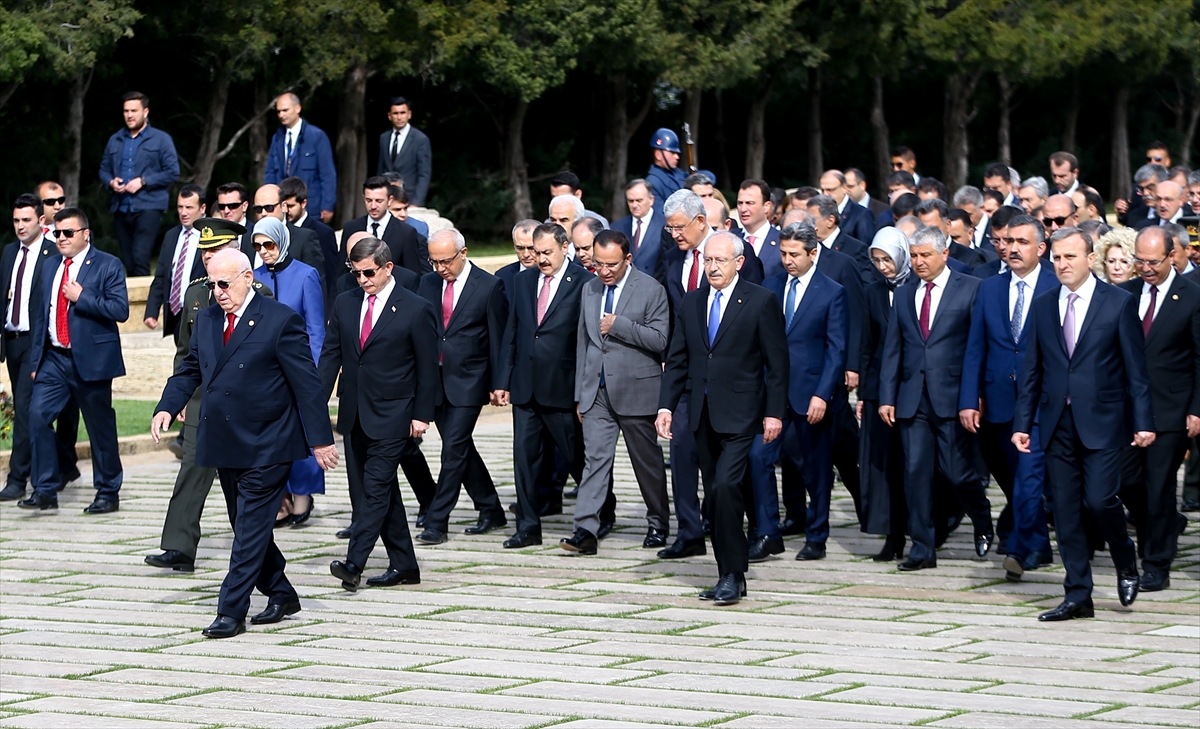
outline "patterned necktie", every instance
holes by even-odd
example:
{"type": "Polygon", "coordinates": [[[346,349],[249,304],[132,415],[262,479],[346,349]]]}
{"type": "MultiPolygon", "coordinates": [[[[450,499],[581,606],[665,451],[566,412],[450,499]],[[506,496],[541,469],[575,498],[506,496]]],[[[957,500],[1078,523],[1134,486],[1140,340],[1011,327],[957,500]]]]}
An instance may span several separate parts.
{"type": "Polygon", "coordinates": [[[1156,285],[1150,286],[1150,298],[1149,305],[1142,320],[1142,325],[1144,337],[1149,335],[1154,318],[1157,300],[1157,292],[1158,290],[1156,285]]]}
{"type": "Polygon", "coordinates": [[[1012,338],[1015,344],[1019,341],[1022,330],[1022,319],[1025,302],[1025,296],[1024,291],[1027,284],[1023,281],[1017,281],[1018,293],[1010,325],[1012,338]]]}
{"type": "Polygon", "coordinates": [[[187,256],[191,230],[185,231],[185,237],[174,268],[172,279],[172,285],[169,302],[170,310],[174,315],[178,315],[182,308],[182,285],[187,256]]]}
{"type": "Polygon", "coordinates": [[[11,320],[14,330],[20,325],[20,313],[22,305],[22,294],[28,250],[26,246],[21,246],[21,260],[17,272],[16,283],[13,290],[12,309],[12,316],[11,320]]]}
{"type": "Polygon", "coordinates": [[[363,320],[360,336],[360,351],[364,348],[373,328],[373,310],[376,299],[376,295],[368,295],[368,304],[366,314],[363,320]]]}
{"type": "Polygon", "coordinates": [[[700,267],[700,253],[697,249],[693,251],[693,259],[687,287],[687,292],[690,292],[696,289],[698,285],[698,278],[700,267]]]}
{"type": "Polygon", "coordinates": [[[636,221],[636,227],[633,240],[632,248],[632,252],[636,254],[639,244],[640,246],[640,240],[642,233],[642,221],[639,217],[636,221]]]}
{"type": "Polygon", "coordinates": [[[1063,334],[1067,353],[1069,358],[1073,357],[1076,345],[1075,320],[1076,320],[1075,303],[1080,297],[1077,293],[1069,293],[1067,307],[1063,320],[1063,334]]]}
{"type": "Polygon", "coordinates": [[[227,313],[227,325],[223,334],[223,344],[227,345],[230,338],[234,330],[236,321],[236,315],[233,313],[227,313]]]}
{"type": "Polygon", "coordinates": [[[293,152],[293,131],[289,130],[286,135],[286,141],[287,143],[286,148],[285,173],[290,175],[290,170],[292,162],[293,152]]]}
{"type": "Polygon", "coordinates": [[[710,350],[713,344],[720,325],[721,316],[720,311],[722,292],[718,290],[714,296],[713,302],[709,312],[708,327],[708,337],[710,350]]]}
{"type": "Polygon", "coordinates": [[[537,301],[537,323],[539,327],[542,324],[550,299],[552,276],[544,275],[543,280],[543,285],[539,293],[537,301]]]}
{"type": "Polygon", "coordinates": [[[797,291],[799,280],[798,278],[791,278],[785,300],[785,325],[786,329],[790,329],[795,312],[797,291]]]}
{"type": "Polygon", "coordinates": [[[64,258],[63,263],[63,271],[57,297],[56,316],[56,334],[61,345],[65,348],[70,348],[70,336],[68,320],[68,311],[69,303],[65,296],[65,287],[70,282],[69,269],[73,261],[71,258],[64,258]]]}
{"type": "Polygon", "coordinates": [[[925,296],[922,304],[919,321],[921,333],[924,340],[928,340],[930,332],[931,305],[932,293],[935,284],[932,282],[927,282],[925,296]]]}

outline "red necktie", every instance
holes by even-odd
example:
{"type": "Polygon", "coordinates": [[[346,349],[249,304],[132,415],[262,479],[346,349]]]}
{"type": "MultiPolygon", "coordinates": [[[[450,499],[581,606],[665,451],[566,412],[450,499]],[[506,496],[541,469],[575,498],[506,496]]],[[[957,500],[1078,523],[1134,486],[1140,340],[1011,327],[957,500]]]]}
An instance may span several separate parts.
{"type": "Polygon", "coordinates": [[[453,295],[455,281],[447,281],[442,300],[442,308],[443,330],[445,331],[449,324],[453,311],[453,295]]]}
{"type": "Polygon", "coordinates": [[[234,330],[236,321],[236,315],[233,313],[227,313],[227,325],[224,331],[223,338],[223,344],[226,346],[234,330]]]}
{"type": "Polygon", "coordinates": [[[935,284],[932,282],[925,283],[926,289],[925,296],[922,305],[919,319],[919,323],[923,339],[927,340],[930,333],[930,320],[932,292],[935,284]]]}
{"type": "Polygon", "coordinates": [[[1148,336],[1152,325],[1155,313],[1157,292],[1157,286],[1152,285],[1150,288],[1150,300],[1149,305],[1142,320],[1142,325],[1144,336],[1148,336]]]}
{"type": "Polygon", "coordinates": [[[642,232],[642,222],[639,217],[636,221],[636,229],[634,235],[632,247],[632,252],[636,253],[639,245],[642,232]]]}
{"type": "Polygon", "coordinates": [[[70,347],[70,336],[68,322],[68,309],[69,303],[65,296],[65,286],[70,282],[69,268],[72,263],[72,258],[64,258],[63,263],[63,271],[57,298],[56,319],[56,333],[60,344],[65,348],[70,347]]]}
{"type": "Polygon", "coordinates": [[[552,276],[544,276],[544,282],[537,300],[537,324],[540,326],[544,318],[550,299],[550,289],[552,276]]]}
{"type": "Polygon", "coordinates": [[[12,309],[12,323],[15,330],[20,325],[20,312],[22,304],[22,292],[28,251],[27,247],[21,246],[21,261],[18,268],[16,283],[13,290],[12,309]]]}
{"type": "Polygon", "coordinates": [[[376,295],[368,295],[368,305],[366,314],[363,320],[360,336],[360,351],[364,348],[373,328],[373,308],[376,301],[376,295]]]}
{"type": "Polygon", "coordinates": [[[698,277],[700,266],[700,254],[697,248],[693,252],[693,260],[688,282],[687,291],[690,292],[696,289],[698,284],[698,277]]]}

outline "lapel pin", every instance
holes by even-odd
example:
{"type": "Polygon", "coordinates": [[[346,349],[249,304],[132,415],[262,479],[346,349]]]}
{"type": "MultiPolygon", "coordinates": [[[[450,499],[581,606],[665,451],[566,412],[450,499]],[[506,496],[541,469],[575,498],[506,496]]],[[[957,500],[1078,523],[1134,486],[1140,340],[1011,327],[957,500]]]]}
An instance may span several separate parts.
{"type": "Polygon", "coordinates": [[[738,298],[737,303],[741,304],[743,300],[739,299],[738,298]]]}
{"type": "Polygon", "coordinates": [[[1178,300],[1179,298],[1178,294],[1175,294],[1171,296],[1173,300],[1178,300]]]}
{"type": "Polygon", "coordinates": [[[92,261],[92,260],[88,259],[90,260],[85,261],[85,265],[91,265],[92,261]]]}
{"type": "Polygon", "coordinates": [[[249,320],[248,323],[248,325],[252,327],[253,326],[255,325],[255,321],[253,320],[249,320]]]}
{"type": "Polygon", "coordinates": [[[396,307],[394,306],[392,306],[391,309],[394,312],[396,312],[396,307]]]}
{"type": "Polygon", "coordinates": [[[566,279],[566,281],[571,282],[572,280],[573,279],[569,276],[567,276],[566,279]]]}
{"type": "Polygon", "coordinates": [[[41,254],[45,256],[49,254],[49,250],[43,250],[41,254]]]}

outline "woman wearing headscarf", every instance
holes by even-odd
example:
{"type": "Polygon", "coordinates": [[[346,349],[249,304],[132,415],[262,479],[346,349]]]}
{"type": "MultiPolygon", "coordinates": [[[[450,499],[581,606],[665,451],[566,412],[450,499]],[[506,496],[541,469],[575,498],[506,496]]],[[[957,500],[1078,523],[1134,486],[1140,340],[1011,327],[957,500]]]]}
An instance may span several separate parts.
{"type": "MultiPolygon", "coordinates": [[[[290,235],[284,223],[273,217],[268,216],[257,222],[253,230],[253,245],[264,263],[253,272],[259,280],[269,283],[277,301],[290,307],[304,319],[314,364],[318,362],[325,335],[324,305],[319,275],[315,268],[289,256],[290,235]]],[[[314,456],[310,455],[307,460],[294,462],[288,481],[288,492],[284,497],[277,516],[276,527],[287,523],[297,526],[307,521],[312,512],[313,494],[324,494],[324,472],[317,464],[314,456]]]]}
{"type": "Polygon", "coordinates": [[[862,422],[860,449],[862,509],[864,532],[888,536],[883,549],[874,557],[874,561],[889,561],[903,558],[908,512],[904,489],[904,458],[898,431],[873,415],[878,409],[883,342],[892,310],[893,291],[908,279],[911,273],[908,238],[896,227],[883,227],[876,233],[868,251],[872,261],[883,277],[867,286],[864,292],[868,322],[864,329],[859,397],[859,416],[862,422]]]}

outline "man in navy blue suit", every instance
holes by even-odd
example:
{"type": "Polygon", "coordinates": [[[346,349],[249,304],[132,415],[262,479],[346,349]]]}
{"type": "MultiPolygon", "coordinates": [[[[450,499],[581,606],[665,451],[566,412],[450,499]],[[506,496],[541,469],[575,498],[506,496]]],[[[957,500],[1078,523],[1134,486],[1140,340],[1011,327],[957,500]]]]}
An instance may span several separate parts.
{"type": "Polygon", "coordinates": [[[151,433],[156,442],[198,387],[204,387],[196,446],[196,465],[217,468],[234,535],[229,568],[221,587],[216,619],[203,633],[210,638],[227,638],[244,632],[252,592],[256,587],[269,598],[266,610],[252,618],[253,625],[275,623],[301,610],[298,595],[284,573],[286,561],[272,538],[275,517],[293,463],[313,453],[322,469],[328,470],[337,465],[338,455],[318,374],[309,346],[303,320],[293,309],[254,292],[250,260],[238,250],[221,250],[208,262],[209,283],[218,302],[197,314],[189,352],[165,386],[152,421],[151,433]]]}
{"type": "Polygon", "coordinates": [[[757,510],[758,538],[749,547],[749,561],[758,562],[785,551],[779,525],[779,506],[774,468],[781,455],[801,471],[810,497],[804,547],[796,556],[801,560],[823,559],[829,532],[829,507],[833,483],[832,447],[833,441],[833,406],[846,403],[835,398],[845,375],[848,332],[848,300],[845,289],[821,272],[815,266],[819,244],[813,225],[804,222],[786,230],[790,237],[781,240],[779,248],[786,273],[768,278],[763,285],[782,302],[790,366],[788,384],[787,413],[780,438],[768,443],[756,435],[750,453],[750,471],[754,492],[754,506],[757,510]]]}
{"type": "Polygon", "coordinates": [[[959,399],[959,417],[964,428],[979,435],[981,452],[988,467],[1009,502],[998,521],[999,538],[1008,540],[1004,563],[1007,579],[1018,582],[1025,570],[1033,570],[1052,561],[1043,502],[1045,459],[1034,428],[1033,445],[1029,454],[1019,453],[1011,441],[1019,381],[1031,331],[1027,323],[1033,299],[1059,287],[1051,265],[1042,258],[1045,246],[1043,224],[1031,216],[1019,215],[1006,224],[1005,236],[1008,270],[981,282],[971,322],[959,399]]]}
{"type": "Polygon", "coordinates": [[[319,213],[320,220],[327,224],[332,221],[337,193],[337,176],[330,141],[325,132],[300,118],[302,109],[298,96],[290,92],[281,95],[276,101],[276,112],[281,124],[271,139],[263,183],[278,184],[285,178],[293,176],[301,178],[307,186],[309,195],[319,213]]]}
{"type": "Polygon", "coordinates": [[[1060,285],[1057,295],[1044,295],[1034,301],[1027,326],[1031,329],[1013,427],[1012,443],[1023,453],[1031,452],[1031,437],[1036,417],[1047,462],[1047,482],[1053,490],[1056,537],[1066,574],[1064,581],[1065,599],[1059,606],[1038,616],[1042,622],[1094,617],[1089,539],[1085,527],[1085,511],[1107,544],[1117,572],[1118,598],[1125,607],[1135,601],[1139,588],[1136,550],[1127,532],[1125,509],[1119,496],[1121,449],[1128,443],[1147,448],[1156,438],[1142,329],[1138,317],[1138,299],[1124,290],[1103,283],[1091,274],[1096,257],[1090,239],[1076,227],[1061,228],[1051,237],[1054,265],[1060,285]]]}
{"type": "Polygon", "coordinates": [[[316,217],[309,215],[307,210],[308,198],[307,185],[299,177],[291,176],[279,182],[280,194],[287,222],[296,227],[310,230],[316,233],[321,249],[328,292],[327,303],[331,304],[337,293],[337,287],[333,284],[344,272],[340,265],[341,257],[336,234],[334,230],[316,217]]]}
{"type": "Polygon", "coordinates": [[[839,170],[829,170],[822,174],[819,183],[822,193],[833,198],[836,203],[841,217],[840,226],[846,234],[861,241],[872,241],[876,227],[874,216],[866,209],[852,201],[847,193],[845,176],[839,170]]]}
{"type": "Polygon", "coordinates": [[[41,270],[40,299],[32,318],[30,368],[34,382],[29,415],[32,456],[32,496],[18,504],[22,508],[43,510],[57,507],[57,489],[61,482],[55,432],[52,425],[72,396],[80,407],[91,441],[96,498],[84,512],[96,514],[117,511],[123,475],[118,448],[115,415],[111,402],[113,378],[125,375],[117,323],[128,320],[129,310],[124,268],[119,260],[92,247],[88,216],[79,208],[64,208],[55,215],[57,255],[50,256],[41,270]]]}
{"type": "Polygon", "coordinates": [[[656,199],[648,182],[640,177],[628,183],[625,189],[625,200],[631,214],[612,223],[611,229],[625,234],[630,240],[634,267],[649,275],[654,275],[662,244],[664,219],[660,211],[655,210],[656,199]]]}
{"type": "Polygon", "coordinates": [[[937,567],[933,500],[935,475],[940,474],[955,490],[974,527],[975,554],[982,560],[994,542],[994,531],[984,485],[975,470],[970,436],[961,426],[958,417],[958,398],[972,314],[980,281],[968,275],[950,270],[946,264],[948,257],[947,241],[940,228],[929,227],[918,230],[909,242],[915,278],[895,290],[892,316],[885,336],[880,383],[880,415],[889,426],[898,427],[905,452],[905,493],[910,512],[909,529],[912,540],[911,556],[898,567],[905,572],[937,567]]]}
{"type": "Polygon", "coordinates": [[[749,179],[742,182],[737,197],[737,207],[738,217],[745,232],[744,239],[752,248],[762,264],[764,279],[784,273],[779,251],[780,233],[769,223],[775,208],[770,193],[770,186],[763,180],[749,179]]]}
{"type": "Polygon", "coordinates": [[[522,271],[536,267],[537,263],[532,240],[532,233],[540,223],[536,220],[526,219],[516,223],[512,230],[511,237],[518,260],[499,269],[495,275],[504,285],[504,290],[510,306],[512,305],[515,290],[514,283],[515,276],[522,271]]]}

